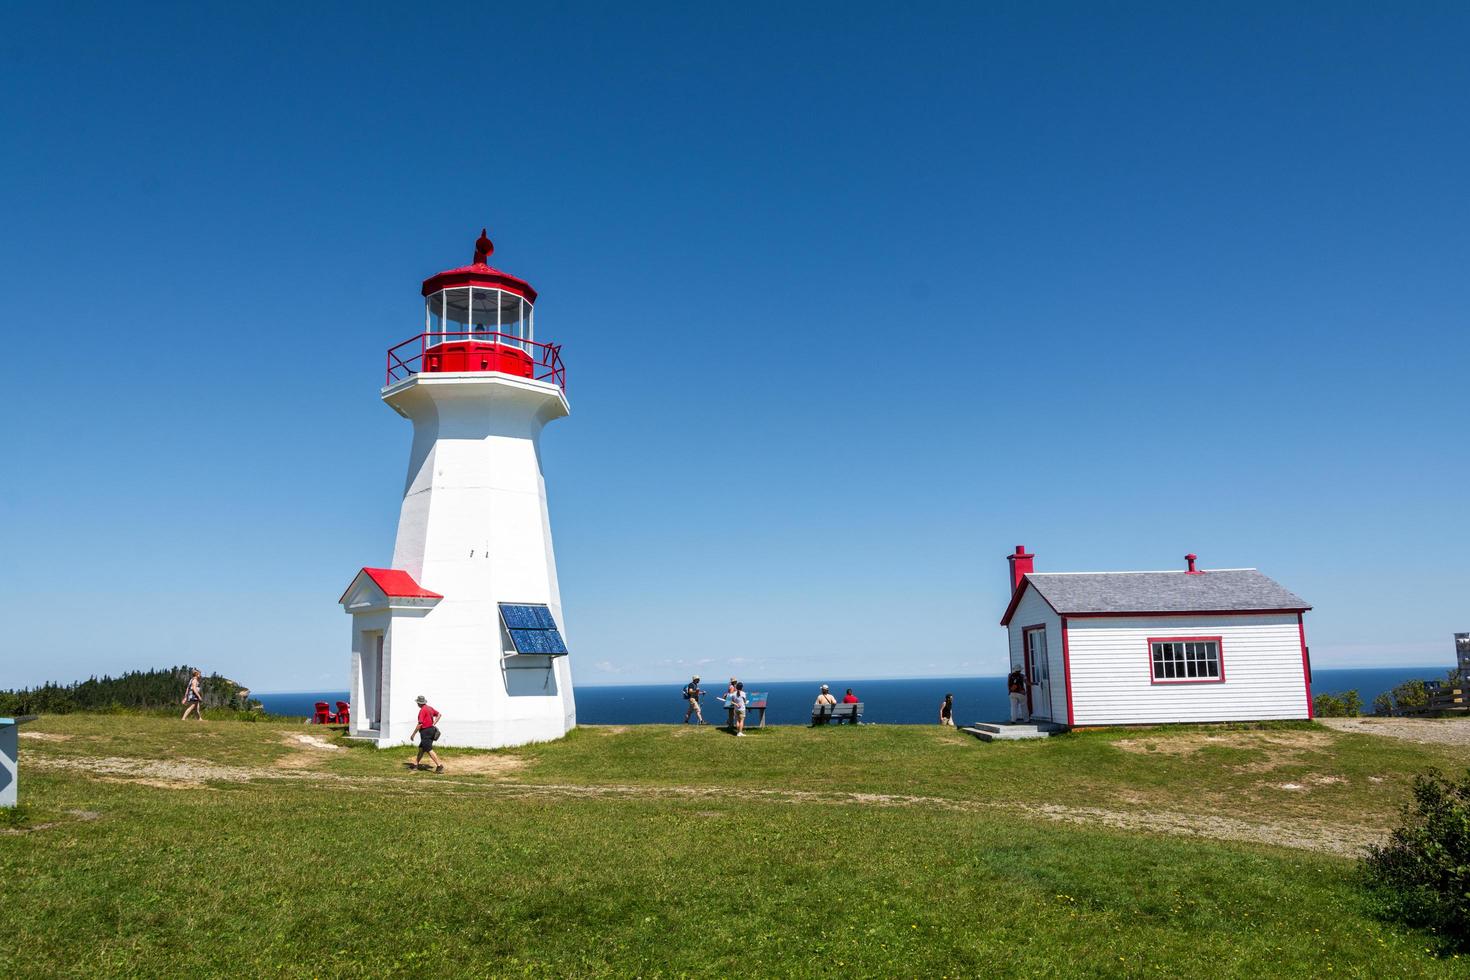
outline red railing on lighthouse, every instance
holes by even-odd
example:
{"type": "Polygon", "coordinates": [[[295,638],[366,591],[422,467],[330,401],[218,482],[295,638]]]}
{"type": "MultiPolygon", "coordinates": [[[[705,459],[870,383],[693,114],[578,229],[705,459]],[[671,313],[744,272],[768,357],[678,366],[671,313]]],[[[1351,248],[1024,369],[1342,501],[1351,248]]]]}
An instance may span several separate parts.
{"type": "Polygon", "coordinates": [[[565,368],[560,355],[561,345],[538,342],[507,334],[478,331],[424,333],[410,338],[387,350],[385,386],[421,373],[462,372],[495,372],[541,381],[549,381],[566,390],[565,368]]]}

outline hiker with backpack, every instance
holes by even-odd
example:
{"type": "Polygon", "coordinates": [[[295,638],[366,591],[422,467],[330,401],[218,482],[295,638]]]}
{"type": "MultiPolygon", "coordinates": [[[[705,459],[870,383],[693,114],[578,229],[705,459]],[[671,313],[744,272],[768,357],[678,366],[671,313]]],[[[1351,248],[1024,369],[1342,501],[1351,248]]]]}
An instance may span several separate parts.
{"type": "Polygon", "coordinates": [[[696,725],[705,725],[701,710],[700,699],[705,692],[699,689],[700,677],[696,674],[689,684],[682,689],[682,696],[687,702],[686,712],[683,723],[688,724],[692,714],[696,719],[696,725]]]}
{"type": "Polygon", "coordinates": [[[1027,680],[1025,674],[1020,668],[1016,668],[1007,676],[1007,683],[1010,706],[1010,723],[1024,722],[1029,720],[1029,708],[1027,704],[1027,680]]]}

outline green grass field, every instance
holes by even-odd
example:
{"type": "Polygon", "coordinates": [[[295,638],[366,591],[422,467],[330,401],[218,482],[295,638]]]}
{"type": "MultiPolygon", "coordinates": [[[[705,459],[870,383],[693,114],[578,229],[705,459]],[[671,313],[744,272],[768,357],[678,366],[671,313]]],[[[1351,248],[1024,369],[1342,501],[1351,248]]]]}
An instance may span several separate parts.
{"type": "Polygon", "coordinates": [[[191,725],[154,717],[76,715],[43,719],[22,742],[23,822],[0,825],[0,976],[216,974],[313,976],[415,974],[472,975],[1254,976],[1467,976],[1464,961],[1433,954],[1427,937],[1377,921],[1353,882],[1353,851],[1391,827],[1413,772],[1470,765],[1470,749],[1330,731],[1313,725],[1078,733],[1041,742],[987,745],[937,727],[771,728],[737,741],[707,727],[584,728],[558,743],[492,753],[446,750],[444,776],[406,771],[407,749],[381,752],[342,741],[332,729],[220,721],[191,725]]]}

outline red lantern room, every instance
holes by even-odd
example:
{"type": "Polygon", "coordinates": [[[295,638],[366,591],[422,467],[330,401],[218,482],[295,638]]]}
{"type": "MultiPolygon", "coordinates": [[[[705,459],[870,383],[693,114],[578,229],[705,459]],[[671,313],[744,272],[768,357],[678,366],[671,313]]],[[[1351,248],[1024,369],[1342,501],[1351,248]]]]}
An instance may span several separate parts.
{"type": "Polygon", "coordinates": [[[538,294],[526,281],[487,265],[494,246],[482,228],[472,264],[436,274],[423,282],[422,291],[425,301],[423,333],[388,350],[387,381],[388,386],[419,373],[465,372],[494,372],[555,383],[565,388],[565,372],[560,359],[560,346],[536,341],[534,305],[538,294]]]}

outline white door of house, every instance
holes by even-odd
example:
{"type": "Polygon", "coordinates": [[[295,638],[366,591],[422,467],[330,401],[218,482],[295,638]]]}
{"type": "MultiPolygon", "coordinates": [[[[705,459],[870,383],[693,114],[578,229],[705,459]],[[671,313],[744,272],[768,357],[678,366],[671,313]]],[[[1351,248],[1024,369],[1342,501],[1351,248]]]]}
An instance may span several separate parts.
{"type": "Polygon", "coordinates": [[[1051,694],[1046,630],[1043,626],[1027,630],[1024,634],[1026,669],[1031,686],[1029,698],[1030,713],[1033,719],[1051,720],[1051,694]]]}

